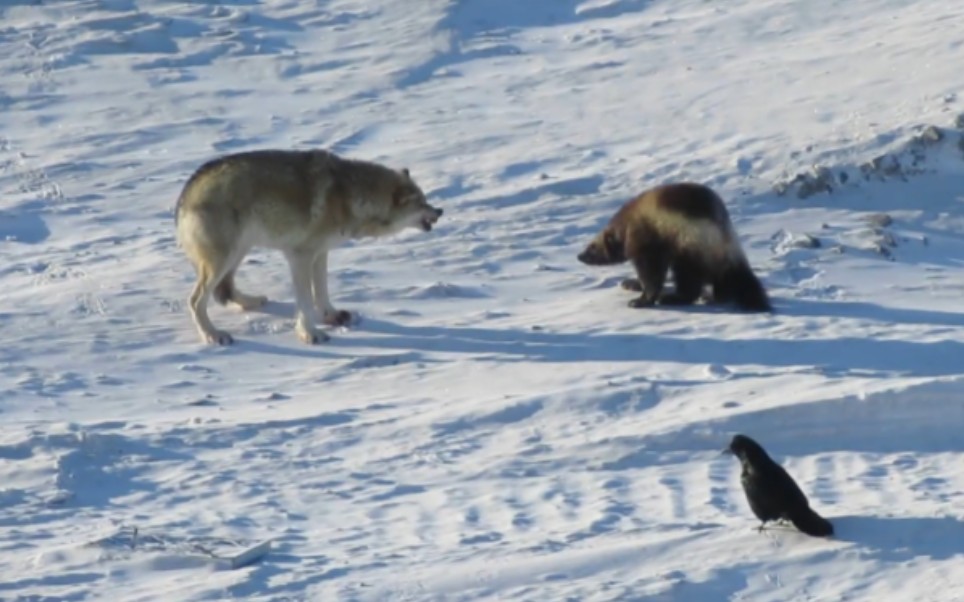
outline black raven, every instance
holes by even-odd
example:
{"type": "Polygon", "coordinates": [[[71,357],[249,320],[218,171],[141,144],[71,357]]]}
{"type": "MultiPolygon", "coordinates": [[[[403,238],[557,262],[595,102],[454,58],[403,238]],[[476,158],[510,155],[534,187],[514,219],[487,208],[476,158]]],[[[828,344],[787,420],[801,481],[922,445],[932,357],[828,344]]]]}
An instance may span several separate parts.
{"type": "Polygon", "coordinates": [[[783,468],[769,457],[765,450],[756,441],[744,435],[739,434],[734,436],[725,452],[735,455],[742,464],[741,482],[752,512],[763,522],[758,529],[762,530],[768,521],[788,520],[803,533],[819,537],[832,535],[834,531],[831,523],[817,514],[810,508],[807,498],[795,482],[783,468]]]}

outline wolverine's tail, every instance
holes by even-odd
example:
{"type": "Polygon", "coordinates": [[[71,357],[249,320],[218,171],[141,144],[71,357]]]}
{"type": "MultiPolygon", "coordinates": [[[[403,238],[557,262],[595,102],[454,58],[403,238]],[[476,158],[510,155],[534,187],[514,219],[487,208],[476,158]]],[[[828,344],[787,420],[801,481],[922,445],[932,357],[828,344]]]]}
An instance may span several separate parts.
{"type": "Polygon", "coordinates": [[[763,285],[753,272],[750,266],[745,260],[729,269],[726,286],[730,296],[739,308],[747,311],[758,312],[767,312],[772,311],[772,306],[763,285]]]}
{"type": "Polygon", "coordinates": [[[788,517],[794,526],[802,532],[815,537],[823,537],[833,535],[834,531],[832,524],[808,507],[805,507],[798,510],[788,517]]]}

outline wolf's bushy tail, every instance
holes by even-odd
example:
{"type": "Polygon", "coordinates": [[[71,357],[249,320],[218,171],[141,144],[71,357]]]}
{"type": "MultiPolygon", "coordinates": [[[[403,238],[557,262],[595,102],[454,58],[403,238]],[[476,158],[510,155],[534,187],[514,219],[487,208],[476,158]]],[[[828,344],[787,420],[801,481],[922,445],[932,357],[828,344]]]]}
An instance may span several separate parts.
{"type": "Polygon", "coordinates": [[[817,537],[823,537],[833,535],[834,531],[832,524],[827,520],[819,515],[808,506],[796,510],[788,517],[790,521],[798,530],[809,535],[817,537]]]}

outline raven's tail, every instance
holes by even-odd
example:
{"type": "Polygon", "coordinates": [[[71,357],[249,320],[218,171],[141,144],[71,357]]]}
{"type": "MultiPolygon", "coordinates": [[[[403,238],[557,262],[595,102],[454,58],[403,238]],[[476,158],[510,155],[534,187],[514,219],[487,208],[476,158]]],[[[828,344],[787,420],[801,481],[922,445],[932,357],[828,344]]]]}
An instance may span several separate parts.
{"type": "Polygon", "coordinates": [[[823,537],[833,535],[834,531],[832,524],[808,507],[805,507],[788,516],[791,523],[802,532],[815,537],[823,537]]]}

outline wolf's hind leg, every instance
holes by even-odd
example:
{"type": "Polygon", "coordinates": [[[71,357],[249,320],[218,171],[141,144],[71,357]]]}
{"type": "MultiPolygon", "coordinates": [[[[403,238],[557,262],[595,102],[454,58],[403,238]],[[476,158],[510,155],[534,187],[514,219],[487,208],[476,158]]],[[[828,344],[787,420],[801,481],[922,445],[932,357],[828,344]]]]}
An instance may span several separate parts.
{"type": "Polygon", "coordinates": [[[189,299],[190,313],[200,336],[203,341],[210,344],[229,345],[233,343],[233,338],[226,332],[215,328],[209,317],[207,310],[208,301],[215,287],[214,283],[219,281],[219,274],[213,269],[211,263],[199,261],[197,267],[197,280],[189,299]]]}
{"type": "Polygon", "coordinates": [[[259,309],[265,305],[268,300],[266,296],[260,295],[249,295],[239,290],[234,283],[234,277],[237,267],[230,270],[221,280],[215,288],[213,294],[216,301],[222,304],[232,303],[243,311],[251,311],[259,309]]]}

